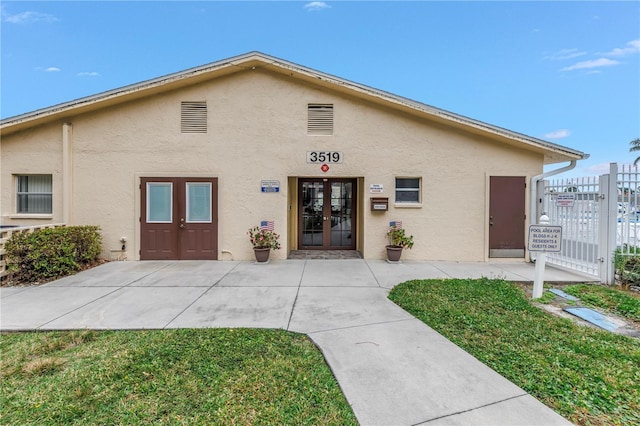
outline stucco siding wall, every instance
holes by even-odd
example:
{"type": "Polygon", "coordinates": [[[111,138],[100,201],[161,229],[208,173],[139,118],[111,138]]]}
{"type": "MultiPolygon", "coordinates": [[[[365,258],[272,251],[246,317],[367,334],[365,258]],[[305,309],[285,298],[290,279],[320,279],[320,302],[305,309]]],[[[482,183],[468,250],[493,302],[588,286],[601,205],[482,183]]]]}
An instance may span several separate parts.
{"type": "MultiPolygon", "coordinates": [[[[289,223],[289,204],[298,197],[289,177],[339,177],[362,178],[364,187],[359,196],[364,205],[359,248],[367,258],[384,258],[385,233],[390,220],[401,220],[416,240],[415,248],[402,256],[407,259],[439,259],[481,261],[486,259],[487,245],[488,175],[532,176],[542,171],[542,156],[428,122],[391,109],[373,105],[283,76],[256,69],[183,89],[154,96],[69,119],[73,126],[73,189],[71,222],[81,224],[98,224],[103,228],[105,251],[119,249],[122,235],[128,238],[129,259],[138,259],[140,202],[139,178],[143,176],[209,176],[219,178],[219,249],[232,252],[234,259],[251,259],[253,255],[246,234],[247,229],[263,220],[273,220],[285,246],[274,257],[283,259],[292,247],[287,247],[289,223]],[[180,134],[180,101],[206,101],[208,109],[208,134],[180,134]],[[334,105],[334,136],[308,136],[306,128],[308,103],[330,103],[334,105]],[[420,208],[401,208],[394,206],[395,177],[422,177],[422,204],[420,208]],[[322,173],[320,165],[306,163],[306,151],[343,151],[344,163],[330,165],[329,173],[322,173]],[[390,210],[384,213],[369,211],[370,196],[389,196],[390,210]],[[280,180],[280,193],[260,193],[260,179],[280,180]],[[370,184],[383,184],[384,194],[369,194],[370,184]]],[[[54,222],[57,217],[61,160],[61,123],[12,136],[2,141],[2,215],[5,222],[10,209],[6,206],[12,190],[7,186],[8,175],[20,172],[54,173],[54,222]]]]}
{"type": "Polygon", "coordinates": [[[61,194],[62,182],[62,123],[48,125],[6,136],[0,135],[1,144],[0,157],[0,216],[4,225],[18,225],[22,226],[62,222],[62,197],[54,194],[61,194]],[[52,204],[52,215],[39,214],[37,220],[32,215],[17,214],[16,175],[28,175],[31,174],[52,174],[52,189],[54,193],[52,204]]]}

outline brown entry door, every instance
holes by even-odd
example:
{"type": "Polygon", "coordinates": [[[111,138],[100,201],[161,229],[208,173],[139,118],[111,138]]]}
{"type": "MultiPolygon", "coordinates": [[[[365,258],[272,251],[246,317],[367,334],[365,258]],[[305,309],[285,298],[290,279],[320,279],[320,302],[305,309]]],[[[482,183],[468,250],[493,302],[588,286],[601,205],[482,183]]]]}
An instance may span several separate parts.
{"type": "Polygon", "coordinates": [[[356,248],[355,229],[356,179],[324,179],[299,179],[299,216],[299,249],[308,250],[352,250],[356,248]]]}
{"type": "Polygon", "coordinates": [[[217,260],[217,178],[141,178],[141,241],[140,260],[217,260]]]}
{"type": "Polygon", "coordinates": [[[492,176],[490,182],[489,237],[489,257],[497,258],[501,257],[510,258],[524,258],[525,238],[525,200],[526,182],[525,177],[514,177],[492,176]]]}

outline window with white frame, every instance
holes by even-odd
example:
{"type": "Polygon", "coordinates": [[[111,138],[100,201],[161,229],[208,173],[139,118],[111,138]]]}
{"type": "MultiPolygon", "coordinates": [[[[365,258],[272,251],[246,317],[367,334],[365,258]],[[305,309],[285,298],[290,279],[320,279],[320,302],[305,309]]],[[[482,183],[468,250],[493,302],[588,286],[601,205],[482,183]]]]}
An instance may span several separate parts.
{"type": "Polygon", "coordinates": [[[405,177],[401,178],[397,177],[395,184],[395,203],[421,203],[421,178],[415,177],[405,177]]]}
{"type": "Polygon", "coordinates": [[[16,212],[26,214],[52,214],[52,175],[16,175],[17,193],[17,203],[16,212]]]}

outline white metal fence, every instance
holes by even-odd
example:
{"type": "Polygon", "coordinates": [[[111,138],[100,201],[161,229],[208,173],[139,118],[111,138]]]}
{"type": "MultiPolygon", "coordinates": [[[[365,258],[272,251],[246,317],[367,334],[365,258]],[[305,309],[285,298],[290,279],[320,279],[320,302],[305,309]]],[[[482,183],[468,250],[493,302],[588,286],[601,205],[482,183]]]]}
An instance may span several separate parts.
{"type": "Polygon", "coordinates": [[[640,246],[640,205],[639,200],[640,196],[639,192],[640,186],[640,171],[638,167],[634,166],[627,166],[623,165],[617,174],[617,183],[616,224],[616,245],[620,250],[621,254],[626,255],[634,254],[634,248],[640,246]]]}
{"type": "Polygon", "coordinates": [[[544,213],[549,216],[551,225],[560,225],[563,229],[562,249],[560,253],[547,253],[547,261],[558,266],[596,276],[604,283],[614,283],[614,254],[617,249],[628,255],[635,253],[635,247],[640,245],[640,204],[639,199],[640,171],[637,167],[622,165],[620,172],[617,164],[611,162],[609,173],[604,175],[591,177],[547,180],[541,182],[538,189],[541,201],[538,210],[539,215],[544,213]]]}

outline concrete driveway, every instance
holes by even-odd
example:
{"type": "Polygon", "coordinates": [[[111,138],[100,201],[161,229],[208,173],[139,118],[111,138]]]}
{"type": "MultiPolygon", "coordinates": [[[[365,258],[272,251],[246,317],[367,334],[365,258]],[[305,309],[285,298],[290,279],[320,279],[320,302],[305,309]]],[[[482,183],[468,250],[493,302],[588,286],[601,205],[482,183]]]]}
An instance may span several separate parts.
{"type": "MultiPolygon", "coordinates": [[[[252,262],[218,261],[114,262],[40,286],[1,289],[0,330],[144,329],[223,327],[277,328],[307,334],[320,348],[361,424],[366,425],[466,424],[535,425],[570,424],[566,420],[387,299],[388,292],[396,284],[413,278],[501,278],[517,281],[533,281],[534,266],[525,262],[473,263],[443,262],[410,262],[391,264],[384,261],[355,259],[351,260],[281,260],[259,265],[252,262]]],[[[545,281],[590,281],[587,277],[547,267],[545,281]]]]}

